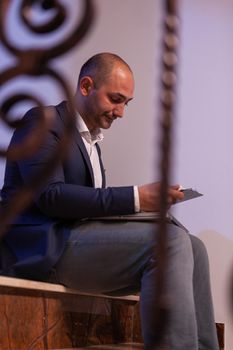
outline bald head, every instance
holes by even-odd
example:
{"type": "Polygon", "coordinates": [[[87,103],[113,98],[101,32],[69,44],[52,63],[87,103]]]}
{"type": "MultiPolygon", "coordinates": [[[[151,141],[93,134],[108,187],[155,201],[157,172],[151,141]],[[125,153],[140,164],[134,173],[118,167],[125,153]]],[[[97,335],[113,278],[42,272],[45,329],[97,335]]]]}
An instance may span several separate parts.
{"type": "Polygon", "coordinates": [[[90,58],[81,68],[75,99],[77,111],[84,121],[90,132],[100,128],[105,129],[109,129],[113,121],[118,118],[122,118],[124,114],[125,106],[132,100],[134,92],[134,80],[132,71],[126,62],[117,55],[109,53],[100,53],[90,58]]]}
{"type": "Polygon", "coordinates": [[[99,88],[102,84],[106,82],[110,76],[114,67],[118,66],[123,67],[130,71],[132,74],[132,71],[130,67],[120,56],[110,53],[104,52],[105,53],[100,53],[93,56],[89,59],[84,64],[81,69],[80,72],[78,80],[78,84],[79,86],[81,80],[84,76],[88,76],[91,77],[95,85],[95,88],[99,88]]]}

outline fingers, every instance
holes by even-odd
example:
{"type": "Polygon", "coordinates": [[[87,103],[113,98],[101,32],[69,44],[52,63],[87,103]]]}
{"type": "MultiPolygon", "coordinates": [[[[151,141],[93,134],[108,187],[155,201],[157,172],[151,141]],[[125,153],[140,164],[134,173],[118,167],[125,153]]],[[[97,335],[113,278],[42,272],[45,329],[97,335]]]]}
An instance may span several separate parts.
{"type": "Polygon", "coordinates": [[[178,184],[170,186],[170,188],[176,190],[180,190],[181,186],[178,184]]]}
{"type": "MultiPolygon", "coordinates": [[[[160,205],[161,183],[152,183],[146,185],[140,186],[138,187],[139,195],[140,207],[142,211],[159,211],[160,205]]],[[[168,188],[167,204],[168,206],[169,207],[177,201],[183,199],[184,195],[182,191],[179,191],[180,185],[173,185],[168,188]]]]}
{"type": "Polygon", "coordinates": [[[169,188],[168,193],[168,203],[172,205],[172,204],[176,203],[177,200],[182,200],[184,197],[184,193],[178,190],[179,189],[174,189],[172,185],[172,188],[169,188]]]}

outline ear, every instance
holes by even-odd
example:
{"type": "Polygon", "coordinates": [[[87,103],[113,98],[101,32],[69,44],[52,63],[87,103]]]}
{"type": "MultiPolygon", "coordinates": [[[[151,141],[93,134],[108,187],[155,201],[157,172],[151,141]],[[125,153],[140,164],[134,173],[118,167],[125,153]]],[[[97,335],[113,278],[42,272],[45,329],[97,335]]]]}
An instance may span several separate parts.
{"type": "Polygon", "coordinates": [[[84,96],[88,96],[91,90],[94,86],[94,83],[91,77],[87,76],[85,76],[81,79],[80,84],[80,90],[82,95],[84,96]]]}

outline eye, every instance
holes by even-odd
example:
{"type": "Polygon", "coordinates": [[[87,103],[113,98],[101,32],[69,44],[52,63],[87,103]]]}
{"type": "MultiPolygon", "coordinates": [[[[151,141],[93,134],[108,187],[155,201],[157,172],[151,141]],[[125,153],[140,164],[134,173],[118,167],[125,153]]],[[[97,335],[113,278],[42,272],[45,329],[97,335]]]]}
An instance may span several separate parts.
{"type": "Polygon", "coordinates": [[[123,105],[128,106],[128,102],[129,103],[131,99],[129,99],[129,100],[124,97],[123,95],[113,94],[114,95],[109,94],[108,97],[111,102],[115,104],[125,104],[123,105]]]}
{"type": "Polygon", "coordinates": [[[115,96],[110,96],[110,98],[111,102],[116,103],[121,103],[122,101],[119,97],[115,96]]]}

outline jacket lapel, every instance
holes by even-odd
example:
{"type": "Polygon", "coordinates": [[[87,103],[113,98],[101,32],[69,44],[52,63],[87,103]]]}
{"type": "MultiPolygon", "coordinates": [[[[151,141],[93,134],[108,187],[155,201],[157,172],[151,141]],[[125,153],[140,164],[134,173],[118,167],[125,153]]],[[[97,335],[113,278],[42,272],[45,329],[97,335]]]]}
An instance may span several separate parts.
{"type": "MultiPolygon", "coordinates": [[[[86,148],[82,140],[82,138],[78,130],[76,128],[74,134],[74,139],[78,146],[81,152],[86,163],[91,176],[92,182],[93,188],[94,186],[94,176],[92,167],[89,156],[86,150],[86,148]]],[[[65,122],[66,124],[66,116],[71,112],[69,112],[68,103],[64,101],[56,107],[57,110],[64,124],[65,122]]],[[[101,158],[99,145],[97,143],[97,150],[99,158],[103,182],[102,187],[105,187],[106,180],[105,179],[105,172],[101,158]]]]}
{"type": "Polygon", "coordinates": [[[94,176],[92,167],[89,156],[87,152],[86,148],[84,144],[81,136],[78,130],[76,128],[74,135],[75,133],[75,140],[81,152],[88,167],[88,169],[91,175],[92,182],[93,188],[94,186],[94,176]]]}
{"type": "Polygon", "coordinates": [[[96,144],[97,151],[99,158],[100,165],[102,176],[102,188],[105,188],[106,186],[106,182],[105,171],[102,160],[101,156],[101,152],[100,147],[97,142],[96,144]]]}

